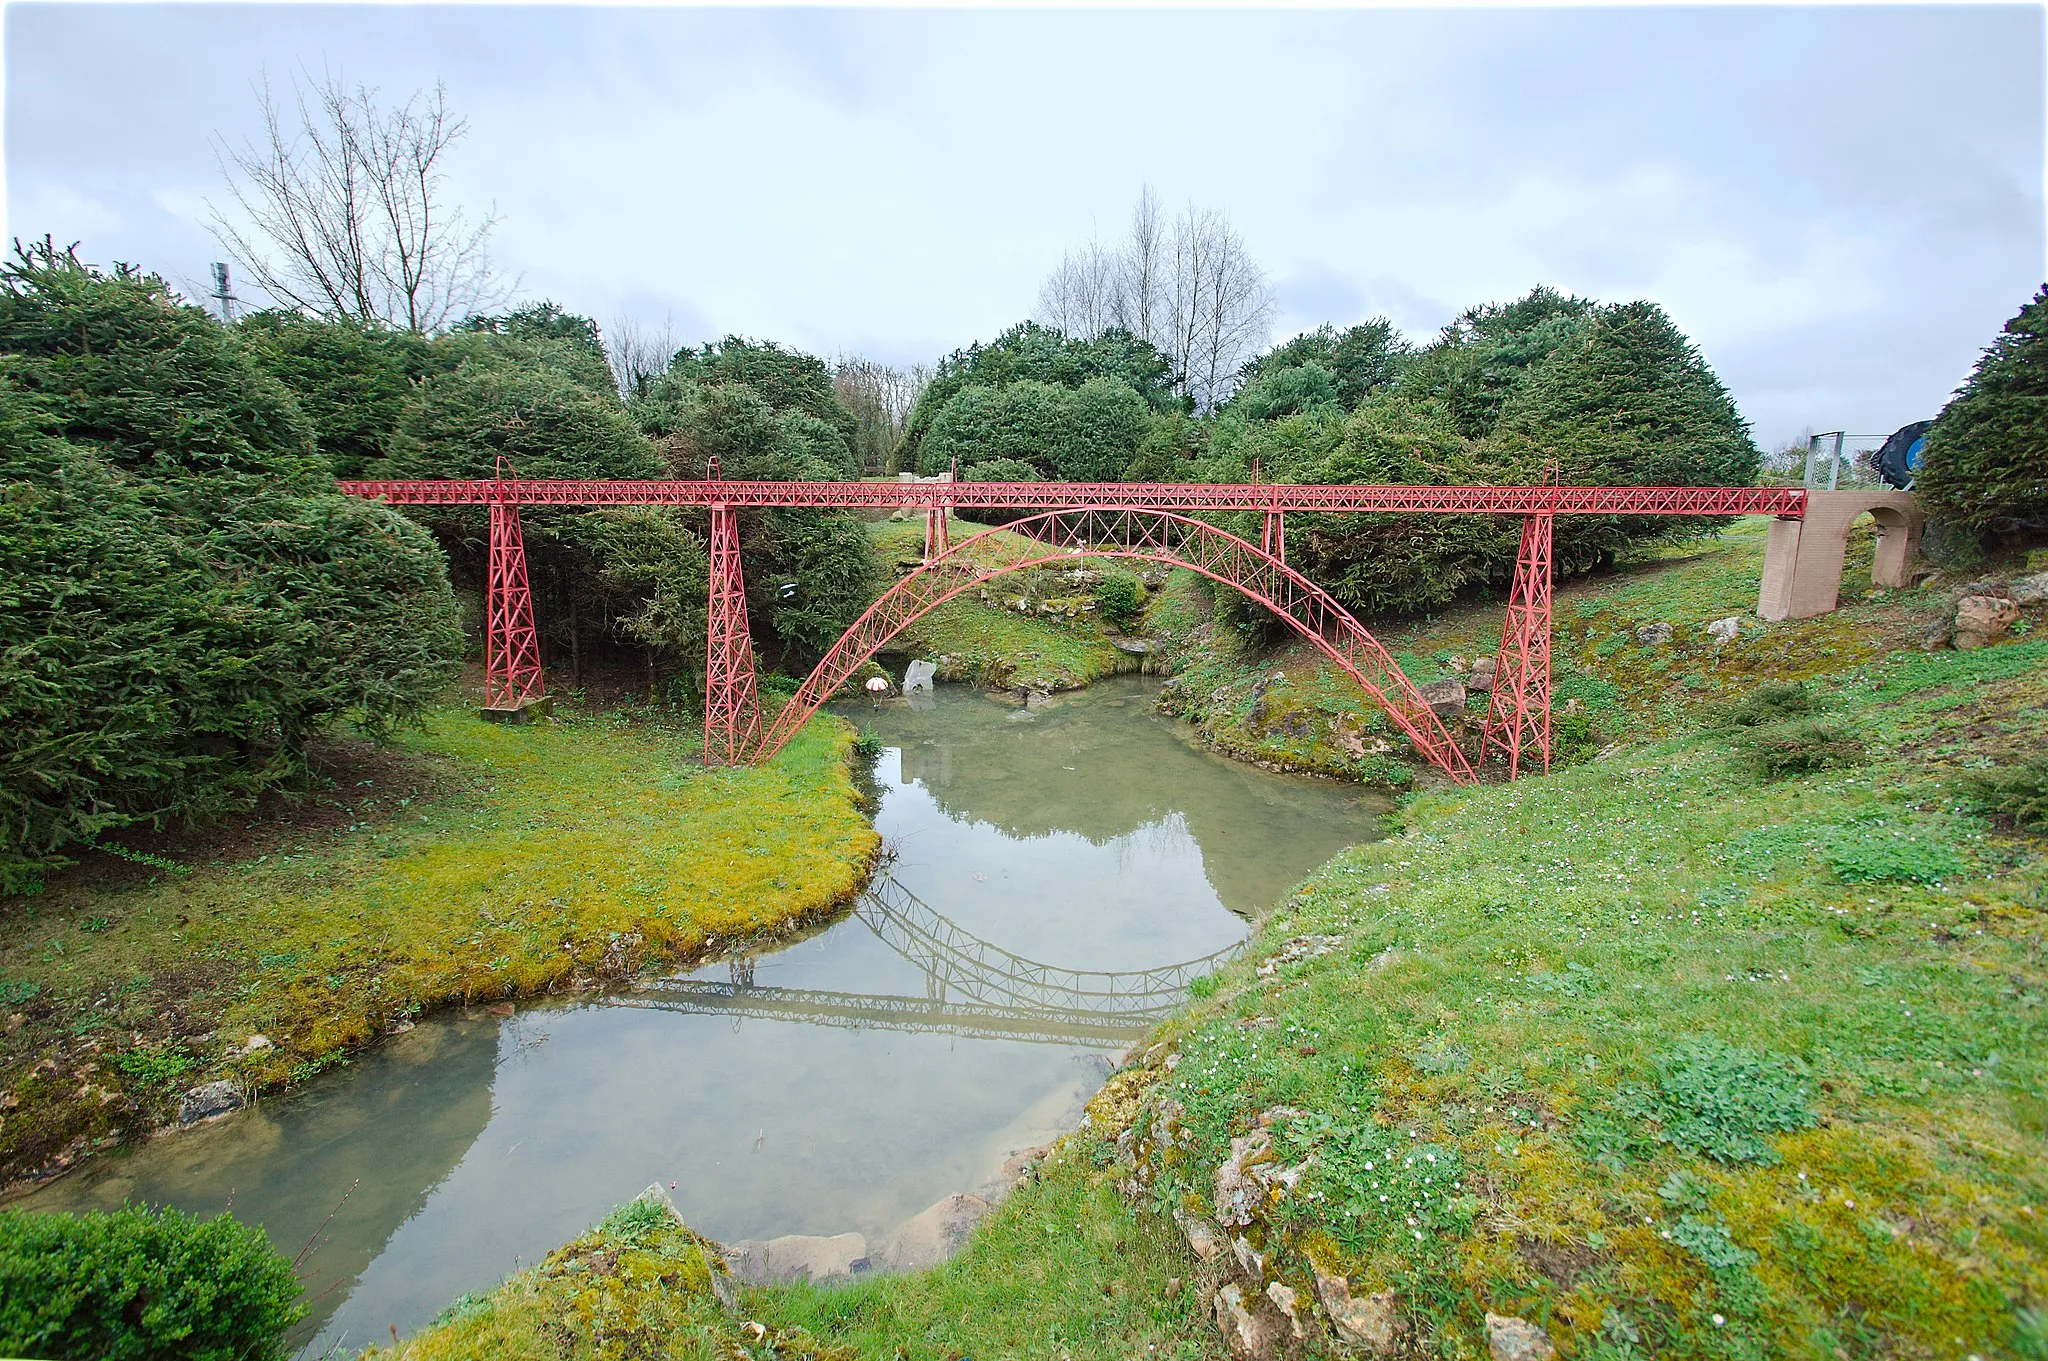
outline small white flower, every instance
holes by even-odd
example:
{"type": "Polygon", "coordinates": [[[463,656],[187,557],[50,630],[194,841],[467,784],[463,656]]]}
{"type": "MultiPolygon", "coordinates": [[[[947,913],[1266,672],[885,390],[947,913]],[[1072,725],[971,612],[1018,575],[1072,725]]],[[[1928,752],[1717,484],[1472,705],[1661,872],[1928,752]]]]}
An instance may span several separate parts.
{"type": "Polygon", "coordinates": [[[1716,1313],[1711,1316],[1711,1321],[1714,1326],[1718,1328],[1724,1326],[1725,1322],[1724,1316],[1720,1313],[1716,1313]]]}

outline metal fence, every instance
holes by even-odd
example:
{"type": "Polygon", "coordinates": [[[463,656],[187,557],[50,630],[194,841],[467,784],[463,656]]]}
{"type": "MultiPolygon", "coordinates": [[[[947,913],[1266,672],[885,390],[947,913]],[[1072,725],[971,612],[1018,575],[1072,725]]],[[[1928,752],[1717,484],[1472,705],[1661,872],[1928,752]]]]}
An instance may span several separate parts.
{"type": "Polygon", "coordinates": [[[1875,468],[1874,458],[1888,437],[1884,435],[1866,435],[1837,431],[1813,435],[1808,440],[1802,484],[1812,490],[1860,490],[1889,488],[1875,468]]]}

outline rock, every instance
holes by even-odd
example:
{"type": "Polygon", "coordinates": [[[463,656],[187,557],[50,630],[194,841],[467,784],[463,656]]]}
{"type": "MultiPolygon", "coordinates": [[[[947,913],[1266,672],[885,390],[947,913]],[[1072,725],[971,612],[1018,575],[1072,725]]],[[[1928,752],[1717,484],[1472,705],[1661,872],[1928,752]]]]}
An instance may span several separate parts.
{"type": "Polygon", "coordinates": [[[491,1016],[502,1019],[509,1018],[516,1014],[516,1005],[510,1002],[502,1002],[490,1005],[486,1009],[491,1016]]]}
{"type": "Polygon", "coordinates": [[[1234,1361],[1271,1361],[1281,1343],[1284,1324],[1276,1317],[1258,1307],[1258,1295],[1248,1302],[1243,1290],[1236,1283],[1223,1286],[1213,1300],[1219,1328],[1234,1361]]]}
{"type": "Polygon", "coordinates": [[[737,1314],[739,1306],[737,1285],[723,1258],[705,1246],[700,1246],[699,1251],[706,1267],[713,1295],[727,1314],[737,1314]]]}
{"type": "Polygon", "coordinates": [[[988,1202],[977,1196],[956,1192],[895,1228],[869,1256],[876,1269],[899,1272],[926,1269],[947,1259],[958,1251],[990,1208],[988,1202]]]}
{"type": "Polygon", "coordinates": [[[938,668],[934,662],[918,659],[910,662],[905,670],[902,688],[905,695],[918,691],[931,691],[938,668]]]}
{"type": "Polygon", "coordinates": [[[1672,626],[1667,623],[1658,622],[1641,626],[1636,632],[1637,641],[1644,646],[1658,646],[1669,642],[1672,637],[1672,626]]]}
{"type": "Polygon", "coordinates": [[[249,1055],[275,1048],[274,1042],[260,1033],[251,1035],[238,1052],[243,1055],[249,1055]]]}
{"type": "Polygon", "coordinates": [[[1025,1179],[1051,1151],[1051,1145],[1039,1145],[1017,1150],[1001,1165],[999,1176],[1008,1182],[1015,1183],[1025,1179]]]}
{"type": "Polygon", "coordinates": [[[1497,672],[1499,663],[1497,657],[1488,656],[1474,659],[1471,665],[1472,672],[1476,674],[1485,674],[1490,675],[1497,672]]]}
{"type": "Polygon", "coordinates": [[[1707,632],[1717,645],[1732,641],[1739,635],[1741,625],[1739,616],[1732,616],[1713,621],[1707,625],[1707,632]]]}
{"type": "Polygon", "coordinates": [[[1261,1130],[1232,1140],[1230,1156],[1218,1170],[1215,1179],[1215,1208],[1217,1221],[1226,1227],[1250,1225],[1253,1207],[1258,1206],[1264,1197],[1263,1187],[1247,1175],[1247,1164],[1271,1152],[1271,1137],[1269,1132],[1261,1130]]]}
{"type": "Polygon", "coordinates": [[[2008,589],[2010,598],[2014,604],[2025,607],[2048,602],[2048,571],[2043,571],[2011,582],[2008,589]]]}
{"type": "Polygon", "coordinates": [[[1230,1242],[1233,1257],[1241,1274],[1256,1287],[1257,1283],[1264,1279],[1267,1255],[1257,1251],[1246,1237],[1240,1235],[1232,1238],[1230,1242]]]}
{"type": "Polygon", "coordinates": [[[1452,719],[1462,715],[1466,706],[1467,692],[1464,683],[1454,678],[1448,678],[1419,687],[1418,693],[1428,707],[1441,719],[1452,719]]]}
{"type": "Polygon", "coordinates": [[[1172,1217],[1182,1230],[1190,1248],[1200,1260],[1206,1262],[1214,1260],[1223,1250],[1222,1238],[1214,1225],[1204,1218],[1189,1214],[1179,1208],[1174,1208],[1172,1217]]]}
{"type": "Polygon", "coordinates": [[[1487,1312],[1485,1320],[1489,1351],[1492,1361],[1547,1361],[1554,1356],[1555,1350],[1544,1331],[1520,1317],[1502,1316],[1487,1312]]]}
{"type": "Polygon", "coordinates": [[[1958,650],[1972,650],[1986,646],[2004,636],[2019,616],[2020,607],[2010,600],[1994,596],[1974,595],[1963,598],[1958,604],[1955,619],[1953,645],[1958,650]]]}
{"type": "Polygon", "coordinates": [[[194,1088],[186,1092],[180,1104],[177,1118],[179,1126],[184,1127],[203,1122],[242,1108],[247,1103],[239,1086],[230,1080],[218,1080],[194,1088]]]}
{"type": "Polygon", "coordinates": [[[1973,596],[1980,596],[2004,598],[2008,595],[2008,588],[2004,582],[1994,579],[1981,579],[1967,583],[1956,589],[1957,600],[1973,596]]]}
{"type": "Polygon", "coordinates": [[[1946,616],[1933,621],[1922,630],[1920,637],[1921,646],[1928,650],[1937,650],[1948,646],[1953,639],[1954,631],[1953,621],[1946,616]]]}
{"type": "Polygon", "coordinates": [[[1165,1284],[1164,1295],[1169,1300],[1177,1298],[1183,1285],[1182,1277],[1174,1276],[1168,1278],[1165,1284]]]}
{"type": "Polygon", "coordinates": [[[1482,694],[1490,693],[1495,687],[1497,674],[1494,670],[1480,671],[1475,670],[1465,681],[1466,687],[1470,692],[1482,694]]]}
{"type": "Polygon", "coordinates": [[[1315,1278],[1318,1297],[1340,1341],[1374,1355],[1392,1355],[1395,1349],[1396,1333],[1395,1297],[1393,1290],[1384,1290],[1360,1299],[1352,1297],[1346,1277],[1326,1275],[1318,1271],[1315,1278]]]}
{"type": "Polygon", "coordinates": [[[1304,1338],[1304,1330],[1299,1316],[1297,1291],[1278,1280],[1268,1285],[1265,1293],[1278,1312],[1290,1327],[1294,1338],[1299,1339],[1304,1338]]]}
{"type": "Polygon", "coordinates": [[[869,1263],[865,1236],[852,1232],[830,1236],[788,1235],[765,1241],[746,1240],[726,1246],[725,1259],[738,1281],[751,1285],[781,1284],[796,1281],[820,1282],[847,1279],[869,1263]]]}

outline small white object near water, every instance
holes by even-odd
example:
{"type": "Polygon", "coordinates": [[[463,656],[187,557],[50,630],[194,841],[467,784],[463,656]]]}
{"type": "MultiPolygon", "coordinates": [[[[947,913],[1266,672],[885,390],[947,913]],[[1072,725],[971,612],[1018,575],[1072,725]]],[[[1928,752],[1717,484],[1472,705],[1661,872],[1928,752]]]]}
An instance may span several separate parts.
{"type": "Polygon", "coordinates": [[[865,688],[871,695],[879,695],[885,693],[890,687],[886,678],[880,677],[872,677],[866,681],[865,688]]]}
{"type": "Polygon", "coordinates": [[[917,691],[932,691],[936,670],[936,664],[927,660],[913,660],[907,665],[903,683],[903,690],[907,694],[917,691]]]}

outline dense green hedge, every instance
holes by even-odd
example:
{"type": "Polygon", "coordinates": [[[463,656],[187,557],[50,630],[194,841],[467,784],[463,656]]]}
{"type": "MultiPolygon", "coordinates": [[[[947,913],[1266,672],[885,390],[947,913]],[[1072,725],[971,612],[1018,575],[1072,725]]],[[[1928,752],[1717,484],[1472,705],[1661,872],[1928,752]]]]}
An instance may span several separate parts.
{"type": "Polygon", "coordinates": [[[225,1214],[204,1221],[177,1211],[130,1208],[108,1213],[64,1214],[0,1211],[0,1353],[45,1361],[268,1361],[289,1355],[285,1334],[305,1313],[290,1263],[272,1248],[263,1230],[242,1225],[225,1214]]]}
{"type": "MultiPolygon", "coordinates": [[[[1541,288],[1514,302],[1470,309],[1431,345],[1414,354],[1366,344],[1381,331],[1355,327],[1353,389],[1371,380],[1366,396],[1348,409],[1335,396],[1339,333],[1309,333],[1256,362],[1254,382],[1211,423],[1209,447],[1196,466],[1207,481],[1242,481],[1254,475],[1289,483],[1529,484],[1549,479],[1581,484],[1750,484],[1761,458],[1732,399],[1690,342],[1654,303],[1603,306],[1541,288]]],[[[1504,583],[1512,571],[1521,526],[1506,517],[1290,515],[1289,560],[1354,610],[1370,615],[1437,609],[1465,591],[1504,583]]],[[[1611,561],[1634,543],[1708,532],[1713,522],[1664,518],[1572,517],[1555,527],[1558,570],[1577,573],[1611,561]]]]}
{"type": "Polygon", "coordinates": [[[198,309],[176,303],[160,280],[124,271],[108,277],[46,248],[20,257],[0,278],[0,788],[0,893],[32,888],[49,856],[122,824],[198,816],[238,806],[302,769],[304,740],[337,717],[377,732],[414,714],[452,680],[463,643],[444,565],[427,536],[390,510],[336,494],[296,400],[252,363],[246,348],[198,309]]]}
{"type": "Polygon", "coordinates": [[[1932,517],[1984,534],[2048,533],[2048,285],[2044,285],[1983,354],[1969,379],[1944,410],[1929,433],[1925,464],[1915,483],[1932,517]]]}

